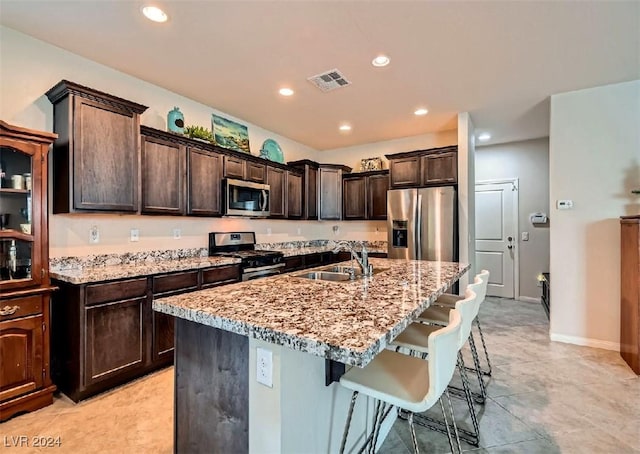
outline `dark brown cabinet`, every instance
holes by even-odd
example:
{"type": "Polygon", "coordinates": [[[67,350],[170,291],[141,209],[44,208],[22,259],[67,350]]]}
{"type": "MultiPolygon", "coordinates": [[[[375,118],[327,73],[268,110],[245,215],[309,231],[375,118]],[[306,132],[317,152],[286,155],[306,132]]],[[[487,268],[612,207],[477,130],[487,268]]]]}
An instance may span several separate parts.
{"type": "Polygon", "coordinates": [[[63,282],[56,282],[60,289],[54,296],[52,307],[52,330],[58,334],[52,339],[52,373],[55,382],[63,392],[76,402],[172,363],[174,349],[174,317],[151,310],[153,299],[239,281],[240,271],[238,264],[220,267],[185,271],[98,283],[75,285],[63,282]]]}
{"type": "Polygon", "coordinates": [[[457,157],[456,153],[449,152],[447,153],[439,153],[431,155],[421,156],[422,185],[430,185],[453,184],[457,183],[457,157]]]}
{"type": "Polygon", "coordinates": [[[301,219],[304,213],[303,208],[303,175],[287,171],[287,217],[291,219],[301,219]]]}
{"type": "Polygon", "coordinates": [[[359,220],[366,219],[366,203],[367,199],[366,194],[367,177],[363,176],[358,177],[345,177],[343,181],[343,218],[346,220],[359,220]]]}
{"type": "Polygon", "coordinates": [[[389,188],[389,171],[376,171],[374,172],[365,172],[345,175],[343,182],[343,219],[348,220],[382,220],[386,219],[386,207],[387,191],[389,188]]]}
{"type": "Polygon", "coordinates": [[[270,217],[275,218],[284,218],[286,215],[286,171],[282,169],[269,166],[267,168],[267,178],[266,182],[270,187],[270,217]]]}
{"type": "Polygon", "coordinates": [[[134,212],[138,211],[138,154],[140,142],[139,127],[139,116],[147,107],[64,80],[45,93],[54,106],[54,131],[59,135],[54,144],[53,161],[53,186],[57,189],[53,193],[53,213],[67,213],[77,211],[103,211],[134,212]]]}
{"type": "Polygon", "coordinates": [[[187,213],[193,215],[214,216],[218,216],[222,214],[222,177],[223,159],[222,155],[193,148],[187,148],[188,163],[187,190],[188,198],[187,208],[187,213]]]}
{"type": "Polygon", "coordinates": [[[237,157],[228,156],[224,156],[224,170],[223,174],[224,178],[245,179],[245,160],[237,157]]]}
{"type": "Polygon", "coordinates": [[[411,157],[407,157],[395,159],[390,159],[390,184],[391,188],[419,187],[421,183],[420,162],[420,156],[413,156],[411,157]]]}
{"type": "Polygon", "coordinates": [[[301,160],[299,161],[288,162],[288,165],[297,168],[303,172],[302,204],[303,213],[301,219],[310,220],[318,220],[318,174],[319,164],[309,160],[301,160]]]}
{"type": "Polygon", "coordinates": [[[185,214],[185,199],[184,195],[185,175],[185,146],[142,135],[141,141],[142,189],[142,200],[141,213],[180,215],[185,214]]]}
{"type": "Polygon", "coordinates": [[[57,135],[14,126],[0,120],[0,158],[3,176],[0,180],[0,208],[6,223],[0,231],[0,422],[18,413],[35,410],[52,403],[52,395],[55,390],[50,377],[50,324],[49,303],[50,293],[54,290],[49,280],[47,189],[48,150],[57,135]],[[4,183],[13,181],[16,175],[22,175],[23,187],[17,187],[14,181],[10,188],[4,183]]]}
{"type": "Polygon", "coordinates": [[[457,183],[457,146],[451,146],[438,148],[386,155],[389,160],[390,170],[390,189],[415,187],[449,185],[457,183]]]}
{"type": "Polygon", "coordinates": [[[250,161],[246,161],[246,180],[261,183],[265,182],[266,167],[264,164],[260,164],[250,161]]]}
{"type": "Polygon", "coordinates": [[[351,171],[351,168],[343,165],[320,164],[319,169],[319,219],[324,220],[340,220],[342,217],[342,175],[351,171]]]}

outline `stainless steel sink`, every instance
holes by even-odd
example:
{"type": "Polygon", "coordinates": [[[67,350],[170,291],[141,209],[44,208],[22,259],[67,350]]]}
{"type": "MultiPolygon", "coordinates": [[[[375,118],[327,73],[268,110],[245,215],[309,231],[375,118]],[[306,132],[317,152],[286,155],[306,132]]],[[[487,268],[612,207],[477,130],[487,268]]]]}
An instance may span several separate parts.
{"type": "MultiPolygon", "coordinates": [[[[331,266],[318,271],[307,272],[294,275],[294,277],[316,280],[321,280],[339,282],[345,282],[363,278],[362,271],[358,268],[353,268],[346,266],[331,266]]],[[[386,270],[386,268],[382,268],[378,269],[373,269],[373,275],[386,270]]]]}
{"type": "Polygon", "coordinates": [[[351,275],[347,273],[334,272],[320,271],[315,272],[310,272],[298,274],[293,276],[297,277],[315,280],[336,281],[351,281],[351,275]]]}

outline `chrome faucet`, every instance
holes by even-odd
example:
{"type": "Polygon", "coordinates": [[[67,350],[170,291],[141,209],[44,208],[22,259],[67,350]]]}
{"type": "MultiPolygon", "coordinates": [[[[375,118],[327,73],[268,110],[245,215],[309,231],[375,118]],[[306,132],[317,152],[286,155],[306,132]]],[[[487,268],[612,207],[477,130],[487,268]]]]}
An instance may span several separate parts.
{"type": "Polygon", "coordinates": [[[361,269],[362,274],[365,276],[371,276],[373,273],[373,266],[369,264],[368,257],[368,252],[364,243],[365,242],[357,242],[361,247],[360,257],[352,244],[352,242],[344,241],[345,240],[336,242],[333,247],[333,253],[337,253],[344,249],[348,250],[351,254],[351,258],[356,261],[361,269]]]}

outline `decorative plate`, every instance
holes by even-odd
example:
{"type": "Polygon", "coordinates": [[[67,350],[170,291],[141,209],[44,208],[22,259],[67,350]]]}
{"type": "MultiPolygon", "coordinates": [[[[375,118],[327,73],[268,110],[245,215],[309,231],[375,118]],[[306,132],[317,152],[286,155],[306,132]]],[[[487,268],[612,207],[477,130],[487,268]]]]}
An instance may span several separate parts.
{"type": "Polygon", "coordinates": [[[271,139],[264,140],[264,142],[260,151],[260,157],[269,160],[280,163],[284,163],[284,156],[282,151],[279,145],[275,140],[271,139]]]}

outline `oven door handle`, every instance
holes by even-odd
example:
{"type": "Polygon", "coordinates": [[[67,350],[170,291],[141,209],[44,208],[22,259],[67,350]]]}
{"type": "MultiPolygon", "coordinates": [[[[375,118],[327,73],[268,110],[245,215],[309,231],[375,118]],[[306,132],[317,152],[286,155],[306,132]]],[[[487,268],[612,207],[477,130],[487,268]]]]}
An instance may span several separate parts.
{"type": "Polygon", "coordinates": [[[280,264],[273,265],[269,265],[261,267],[251,268],[247,268],[242,271],[246,274],[250,273],[263,271],[270,270],[275,270],[281,268],[285,266],[285,263],[278,263],[280,264]]]}

